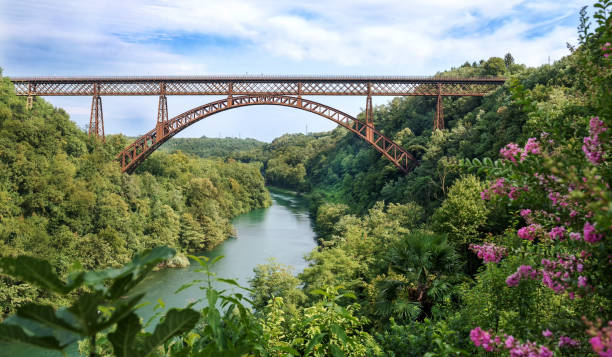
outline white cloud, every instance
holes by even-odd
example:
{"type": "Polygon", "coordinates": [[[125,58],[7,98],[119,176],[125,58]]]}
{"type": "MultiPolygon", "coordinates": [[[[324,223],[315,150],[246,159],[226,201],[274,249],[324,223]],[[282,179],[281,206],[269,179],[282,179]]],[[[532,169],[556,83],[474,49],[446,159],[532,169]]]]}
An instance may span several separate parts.
{"type": "MultiPolygon", "coordinates": [[[[291,74],[385,74],[430,75],[449,67],[511,52],[518,61],[534,66],[545,63],[549,56],[554,60],[568,53],[565,42],[574,42],[578,13],[583,1],[517,0],[494,1],[488,0],[313,0],[297,3],[272,0],[180,1],[161,0],[153,1],[138,0],[74,1],[26,0],[18,1],[0,0],[0,64],[8,75],[73,75],[250,73],[291,74]],[[536,36],[529,35],[543,29],[548,30],[536,36]]],[[[108,102],[122,107],[105,106],[105,118],[129,118],[140,115],[141,131],[148,130],[149,108],[142,110],[142,100],[130,99],[108,102]]],[[[356,114],[363,105],[356,99],[346,111],[356,114]]],[[[51,101],[78,107],[77,98],[51,101]]],[[[82,109],[73,113],[78,121],[87,121],[82,109]]],[[[177,100],[178,107],[202,102],[177,100]]],[[[228,133],[240,129],[228,126],[228,133]]],[[[120,131],[120,126],[108,125],[120,131]]]]}

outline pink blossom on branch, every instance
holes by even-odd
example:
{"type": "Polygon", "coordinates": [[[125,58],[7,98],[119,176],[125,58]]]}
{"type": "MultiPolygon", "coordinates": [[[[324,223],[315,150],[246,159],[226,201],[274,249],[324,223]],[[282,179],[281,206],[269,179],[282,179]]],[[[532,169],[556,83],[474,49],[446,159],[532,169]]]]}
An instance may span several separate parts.
{"type": "Polygon", "coordinates": [[[583,144],[582,149],[586,157],[591,163],[596,165],[600,164],[603,160],[604,152],[601,143],[599,139],[599,135],[607,130],[607,127],[605,127],[604,122],[597,117],[592,117],[590,120],[589,130],[590,136],[583,138],[583,144]]]}
{"type": "Polygon", "coordinates": [[[520,228],[517,232],[518,236],[523,239],[532,241],[540,234],[542,230],[542,226],[538,224],[531,224],[528,226],[520,228]]]}
{"type": "Polygon", "coordinates": [[[587,242],[591,243],[595,243],[601,240],[602,236],[602,235],[597,233],[594,225],[591,225],[589,222],[585,222],[583,229],[584,240],[587,242]]]}
{"type": "Polygon", "coordinates": [[[481,245],[470,244],[469,248],[476,253],[479,258],[483,259],[484,263],[488,263],[492,262],[497,263],[504,257],[508,254],[505,247],[498,246],[490,243],[486,243],[481,245]]]}
{"type": "Polygon", "coordinates": [[[553,355],[552,351],[545,346],[538,345],[532,342],[528,341],[524,343],[519,342],[511,335],[496,336],[489,331],[486,331],[479,327],[476,327],[470,331],[470,338],[476,347],[480,347],[489,352],[498,352],[503,349],[509,350],[510,356],[513,357],[525,356],[534,357],[552,357],[553,355]]]}

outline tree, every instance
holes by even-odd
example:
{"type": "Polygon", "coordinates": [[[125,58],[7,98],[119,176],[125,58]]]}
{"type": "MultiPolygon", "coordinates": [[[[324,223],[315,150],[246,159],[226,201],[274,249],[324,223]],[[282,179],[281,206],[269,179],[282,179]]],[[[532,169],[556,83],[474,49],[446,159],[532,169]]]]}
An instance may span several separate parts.
{"type": "Polygon", "coordinates": [[[506,69],[508,69],[516,62],[511,54],[512,53],[507,53],[504,57],[504,61],[506,69]]]}
{"type": "Polygon", "coordinates": [[[388,272],[375,281],[377,292],[374,298],[374,313],[385,320],[394,315],[399,322],[419,318],[430,317],[433,306],[453,293],[453,285],[461,280],[461,264],[453,246],[449,244],[445,236],[422,232],[417,232],[405,236],[398,242],[392,245],[383,258],[389,267],[388,272]]]}
{"type": "Polygon", "coordinates": [[[504,73],[506,69],[506,65],[504,59],[497,57],[492,57],[484,63],[485,74],[490,75],[497,75],[502,74],[504,73]]]}

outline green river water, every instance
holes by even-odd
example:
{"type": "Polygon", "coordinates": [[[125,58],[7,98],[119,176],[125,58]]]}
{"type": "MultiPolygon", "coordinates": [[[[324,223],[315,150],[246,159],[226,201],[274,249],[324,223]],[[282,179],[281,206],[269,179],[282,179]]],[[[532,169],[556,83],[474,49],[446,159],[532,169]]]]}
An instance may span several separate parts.
{"type": "MultiPolygon", "coordinates": [[[[281,263],[293,266],[296,274],[307,266],[304,256],[316,246],[315,237],[305,201],[293,194],[272,189],[271,194],[274,203],[268,208],[255,210],[237,217],[233,221],[237,236],[229,239],[212,251],[201,254],[212,258],[220,255],[225,256],[211,268],[219,277],[236,279],[242,286],[248,286],[248,280],[253,277],[253,269],[256,265],[266,263],[270,257],[281,263]]],[[[138,286],[135,292],[147,292],[143,300],[151,303],[137,311],[145,322],[154,315],[153,307],[157,304],[157,299],[162,299],[165,304],[165,310],[175,307],[183,307],[190,303],[203,297],[203,293],[197,285],[184,290],[177,294],[173,293],[182,285],[196,279],[205,279],[204,275],[195,271],[200,267],[195,261],[190,267],[181,269],[168,269],[155,272],[138,286]]],[[[62,356],[62,354],[39,349],[24,345],[16,344],[0,346],[0,356],[54,356],[62,356]]],[[[77,346],[71,346],[67,351],[70,356],[78,356],[77,346]]],[[[155,321],[149,329],[154,328],[155,321]]]]}

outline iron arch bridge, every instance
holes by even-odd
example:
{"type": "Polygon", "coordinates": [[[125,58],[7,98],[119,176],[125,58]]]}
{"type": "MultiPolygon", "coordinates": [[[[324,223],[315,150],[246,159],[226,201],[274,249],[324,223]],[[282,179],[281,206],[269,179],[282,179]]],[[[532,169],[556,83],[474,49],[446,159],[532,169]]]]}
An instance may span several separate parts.
{"type": "Polygon", "coordinates": [[[278,96],[239,96],[220,100],[203,105],[183,113],[163,123],[139,138],[116,156],[121,163],[122,171],[131,172],[146,158],[166,141],[179,132],[202,119],[223,111],[234,108],[256,105],[275,105],[296,108],[316,114],[333,121],[351,131],[369,143],[401,170],[407,173],[417,161],[411,154],[375,129],[364,122],[334,108],[306,99],[289,96],[276,95],[278,96]]]}
{"type": "Polygon", "coordinates": [[[254,105],[277,105],[295,108],[311,112],[331,120],[353,132],[370,144],[403,172],[408,173],[417,162],[412,155],[375,129],[372,112],[372,96],[428,96],[437,98],[433,129],[444,129],[443,96],[484,96],[503,84],[506,78],[459,78],[437,77],[373,76],[189,76],[185,77],[44,77],[10,78],[17,95],[27,96],[30,109],[36,96],[92,96],[89,135],[104,139],[104,126],[101,96],[130,96],[159,95],[158,115],[156,127],[136,140],[117,156],[123,172],[131,172],[154,151],[172,136],[194,123],[208,116],[233,108],[254,105]],[[365,122],[331,107],[310,100],[302,99],[304,95],[366,96],[365,122]],[[173,118],[168,119],[167,95],[223,95],[228,97],[190,110],[173,118]]]}

